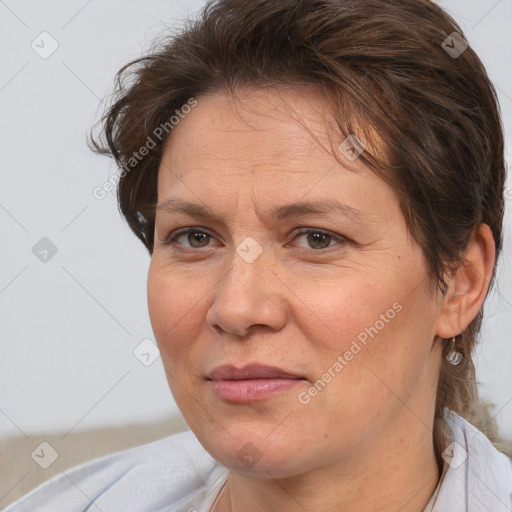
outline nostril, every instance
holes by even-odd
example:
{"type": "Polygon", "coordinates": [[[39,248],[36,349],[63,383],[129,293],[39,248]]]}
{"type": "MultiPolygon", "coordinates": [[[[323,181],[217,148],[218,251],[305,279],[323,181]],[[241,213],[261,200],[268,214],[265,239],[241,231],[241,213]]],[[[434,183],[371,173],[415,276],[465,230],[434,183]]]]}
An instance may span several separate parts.
{"type": "Polygon", "coordinates": [[[238,332],[231,331],[225,328],[221,327],[219,328],[222,329],[222,330],[231,334],[241,337],[245,337],[247,335],[247,331],[245,329],[245,332],[241,334],[242,333],[238,332]]]}

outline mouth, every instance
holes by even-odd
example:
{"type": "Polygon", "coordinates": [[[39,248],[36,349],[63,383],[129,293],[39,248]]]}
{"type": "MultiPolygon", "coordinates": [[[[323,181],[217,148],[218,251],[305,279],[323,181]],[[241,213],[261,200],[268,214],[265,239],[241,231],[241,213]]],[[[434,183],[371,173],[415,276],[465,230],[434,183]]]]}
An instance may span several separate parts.
{"type": "Polygon", "coordinates": [[[305,377],[276,367],[257,364],[252,364],[239,369],[231,365],[225,365],[217,367],[206,376],[213,391],[218,398],[230,402],[245,403],[264,400],[283,392],[288,391],[306,382],[305,377]]]}

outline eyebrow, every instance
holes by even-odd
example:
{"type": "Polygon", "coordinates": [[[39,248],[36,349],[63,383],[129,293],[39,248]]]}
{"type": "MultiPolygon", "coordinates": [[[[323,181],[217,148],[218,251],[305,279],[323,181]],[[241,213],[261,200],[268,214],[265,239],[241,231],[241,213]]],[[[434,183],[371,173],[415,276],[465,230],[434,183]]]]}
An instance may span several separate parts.
{"type": "MultiPolygon", "coordinates": [[[[301,217],[309,215],[325,215],[340,214],[352,220],[359,221],[363,220],[367,217],[367,213],[335,200],[327,200],[319,202],[300,202],[274,207],[267,214],[269,218],[278,221],[293,217],[301,217]]],[[[208,206],[181,200],[176,198],[170,198],[157,205],[156,210],[171,213],[182,214],[188,216],[214,220],[220,223],[226,223],[226,216],[216,213],[208,206]]]]}

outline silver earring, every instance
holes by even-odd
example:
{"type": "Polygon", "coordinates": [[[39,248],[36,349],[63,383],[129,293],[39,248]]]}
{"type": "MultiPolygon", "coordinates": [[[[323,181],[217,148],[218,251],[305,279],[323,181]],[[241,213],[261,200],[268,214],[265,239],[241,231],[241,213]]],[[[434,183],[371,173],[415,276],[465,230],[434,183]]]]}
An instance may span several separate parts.
{"type": "Polygon", "coordinates": [[[462,360],[463,359],[463,355],[455,348],[455,342],[456,338],[455,335],[452,339],[451,343],[450,352],[447,354],[446,359],[450,364],[454,365],[454,366],[459,364],[462,360]]]}

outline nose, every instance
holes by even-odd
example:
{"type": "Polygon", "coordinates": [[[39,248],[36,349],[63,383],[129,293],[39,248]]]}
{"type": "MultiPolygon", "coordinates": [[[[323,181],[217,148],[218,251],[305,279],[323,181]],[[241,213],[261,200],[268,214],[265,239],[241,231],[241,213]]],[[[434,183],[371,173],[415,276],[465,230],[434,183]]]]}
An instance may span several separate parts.
{"type": "Polygon", "coordinates": [[[266,255],[264,251],[256,260],[249,263],[235,251],[230,264],[230,270],[222,277],[217,286],[212,304],[207,313],[207,323],[218,331],[222,331],[244,337],[257,328],[265,328],[272,332],[280,331],[287,322],[287,313],[285,298],[281,292],[286,288],[275,273],[266,265],[266,255]]]}

